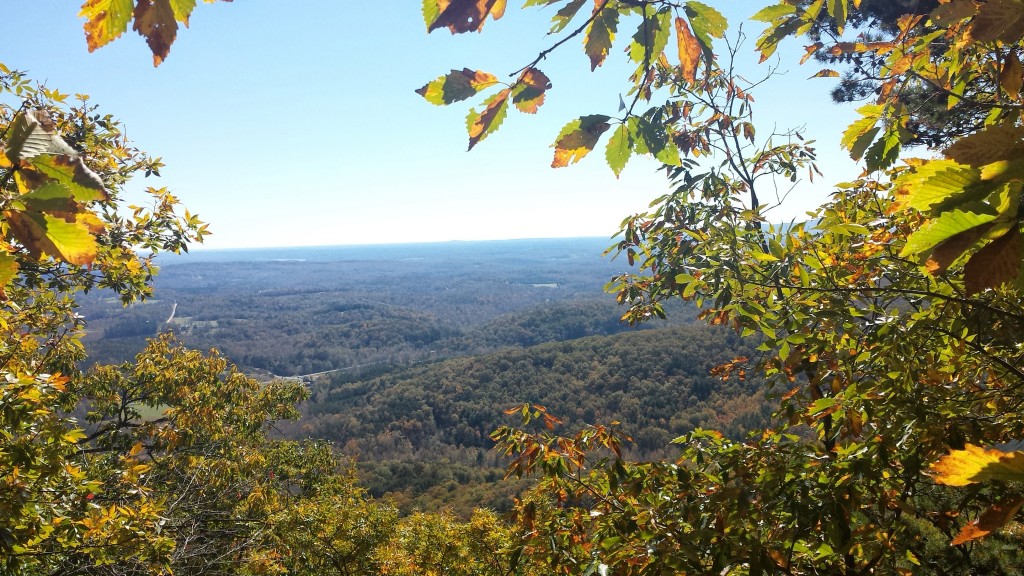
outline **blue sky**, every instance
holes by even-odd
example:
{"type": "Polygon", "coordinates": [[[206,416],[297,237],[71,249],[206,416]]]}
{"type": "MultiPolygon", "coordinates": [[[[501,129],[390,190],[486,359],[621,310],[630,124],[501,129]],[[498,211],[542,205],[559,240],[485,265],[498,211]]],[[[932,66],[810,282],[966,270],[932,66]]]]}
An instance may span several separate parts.
{"type": "MultiPolygon", "coordinates": [[[[199,4],[192,16],[190,29],[180,31],[167,61],[155,69],[143,40],[132,33],[90,55],[74,2],[42,0],[6,6],[2,62],[65,92],[85,92],[105,111],[121,119],[135,144],[166,162],[161,179],[133,181],[129,195],[147,185],[167,186],[212,227],[208,248],[352,244],[543,237],[612,236],[623,217],[643,209],[668,188],[654,161],[634,158],[618,180],[605,165],[601,150],[570,168],[552,169],[550,144],[563,124],[584,113],[615,114],[627,74],[624,55],[615,47],[608,63],[593,74],[578,42],[571,41],[541,66],[554,84],[538,116],[511,112],[499,131],[467,153],[464,118],[470,106],[433,107],[412,91],[452,68],[470,67],[503,76],[525,65],[553,40],[545,36],[551,11],[510,8],[502,20],[487,23],[482,34],[426,33],[417,1],[367,2],[352,0],[238,0],[233,3],[199,4]]],[[[796,65],[802,47],[792,41],[781,53],[784,74],[756,93],[755,120],[761,133],[805,124],[818,145],[824,178],[800,187],[774,215],[780,220],[796,217],[821,202],[830,191],[829,184],[854,177],[857,171],[838,147],[839,133],[854,117],[852,109],[831,105],[827,96],[832,80],[806,80],[817,68],[796,65]]],[[[709,1],[729,17],[733,29],[759,8],[758,0],[709,1]]],[[[746,23],[748,53],[762,25],[746,23]]],[[[744,66],[757,77],[752,54],[744,66]]]]}

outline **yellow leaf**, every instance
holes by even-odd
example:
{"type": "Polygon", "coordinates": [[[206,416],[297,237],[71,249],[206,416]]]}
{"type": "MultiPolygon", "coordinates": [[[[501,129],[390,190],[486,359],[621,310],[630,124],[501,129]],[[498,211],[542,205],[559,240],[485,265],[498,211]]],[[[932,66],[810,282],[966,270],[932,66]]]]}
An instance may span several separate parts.
{"type": "Polygon", "coordinates": [[[1010,52],[1000,71],[999,79],[1000,85],[1006,95],[1013,100],[1019,99],[1021,90],[1024,85],[1024,70],[1020,61],[1014,52],[1010,52]]]}
{"type": "Polygon", "coordinates": [[[937,483],[952,486],[963,486],[993,480],[1018,481],[1024,480],[1024,451],[1005,452],[997,449],[989,449],[967,444],[964,450],[953,450],[931,466],[930,472],[937,483]]]}
{"type": "Polygon", "coordinates": [[[701,45],[690,29],[685,19],[677,17],[675,21],[675,25],[677,36],[678,51],[682,75],[684,80],[691,84],[696,83],[696,72],[702,52],[701,45]]]}

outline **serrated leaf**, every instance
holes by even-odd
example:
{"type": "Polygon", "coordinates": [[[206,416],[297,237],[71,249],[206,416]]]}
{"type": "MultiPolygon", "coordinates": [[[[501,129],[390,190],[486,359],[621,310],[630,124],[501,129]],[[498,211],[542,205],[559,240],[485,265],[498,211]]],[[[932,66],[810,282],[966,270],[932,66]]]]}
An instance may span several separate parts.
{"type": "Polygon", "coordinates": [[[603,64],[609,53],[616,33],[619,15],[618,10],[606,6],[595,15],[586,30],[584,41],[584,50],[590,60],[592,71],[603,64]]]}
{"type": "Polygon", "coordinates": [[[126,30],[132,16],[133,6],[133,0],[86,0],[79,13],[79,17],[87,18],[84,27],[88,49],[91,52],[105,45],[121,36],[126,30]]]}
{"type": "Polygon", "coordinates": [[[548,77],[538,69],[530,68],[522,73],[518,83],[513,91],[513,103],[521,112],[534,114],[544,102],[547,89],[551,89],[551,83],[548,77]]]}
{"type": "Polygon", "coordinates": [[[39,258],[43,253],[72,264],[83,265],[91,263],[95,257],[97,249],[96,240],[84,224],[77,222],[68,222],[64,219],[36,212],[24,211],[5,211],[4,215],[14,236],[34,258],[39,258]]]}
{"type": "Polygon", "coordinates": [[[690,84],[696,83],[696,73],[699,62],[702,55],[702,50],[699,41],[692,33],[685,19],[677,16],[675,23],[680,69],[683,79],[690,84]]]}
{"type": "Polygon", "coordinates": [[[990,243],[973,255],[964,267],[964,275],[965,287],[969,295],[974,295],[988,288],[996,288],[1004,284],[1010,284],[1016,282],[1020,275],[1024,258],[1024,245],[1019,228],[1015,225],[1006,234],[990,243]]]}
{"type": "Polygon", "coordinates": [[[684,9],[688,16],[694,33],[705,49],[709,51],[713,49],[711,38],[723,38],[728,26],[728,20],[719,12],[710,6],[694,0],[690,0],[684,4],[684,9]]]}
{"type": "Polygon", "coordinates": [[[29,110],[18,114],[10,125],[8,140],[5,147],[5,156],[14,163],[31,159],[43,154],[54,154],[77,155],[76,151],[69,146],[62,138],[55,134],[55,125],[44,110],[29,110]]]}
{"type": "MultiPolygon", "coordinates": [[[[505,10],[506,0],[444,0],[437,3],[437,14],[432,21],[427,21],[428,33],[440,28],[448,28],[452,34],[462,33],[481,30],[488,15],[496,20],[501,18],[505,10]]],[[[423,11],[425,18],[429,15],[433,15],[434,9],[425,5],[423,11]]]]}
{"type": "Polygon", "coordinates": [[[134,10],[134,20],[133,29],[144,37],[153,55],[154,66],[159,66],[168,55],[177,33],[178,23],[169,0],[139,0],[134,10]]]}
{"type": "Polygon", "coordinates": [[[19,269],[19,265],[16,258],[11,254],[4,252],[0,252],[0,296],[3,296],[3,288],[7,286],[17,275],[19,269]]]}
{"type": "Polygon", "coordinates": [[[602,115],[588,115],[569,122],[560,132],[553,145],[555,149],[552,167],[564,167],[577,162],[593,150],[603,133],[611,127],[608,123],[609,117],[602,115]]]}
{"type": "Polygon", "coordinates": [[[946,157],[961,164],[972,166],[982,166],[1004,160],[1012,160],[1024,156],[1024,127],[1008,125],[994,125],[969,135],[959,140],[943,152],[946,157]]]}
{"type": "Polygon", "coordinates": [[[780,18],[779,17],[796,13],[796,6],[785,3],[780,3],[774,5],[766,6],[749,18],[752,20],[768,23],[780,18]]]}
{"type": "Polygon", "coordinates": [[[78,202],[104,201],[109,199],[109,194],[99,176],[85,165],[84,161],[79,156],[71,157],[63,155],[43,155],[32,159],[31,167],[69,189],[78,202]]]}
{"type": "Polygon", "coordinates": [[[620,124],[613,133],[606,146],[606,159],[609,166],[617,178],[618,178],[628,161],[632,153],[633,145],[633,140],[626,124],[620,124]]]}
{"type": "Polygon", "coordinates": [[[847,127],[841,140],[841,146],[848,149],[864,134],[871,130],[877,123],[881,115],[883,110],[881,106],[876,104],[869,104],[858,109],[857,112],[861,117],[856,120],[847,127]]]}
{"type": "Polygon", "coordinates": [[[1015,43],[1024,36],[1024,11],[1021,3],[1017,0],[989,0],[979,6],[977,14],[970,23],[969,34],[972,40],[983,43],[999,40],[1008,43],[1015,43]]]}
{"type": "Polygon", "coordinates": [[[975,202],[956,209],[944,212],[937,217],[924,224],[909,237],[906,244],[901,252],[901,256],[905,257],[928,252],[941,243],[961,233],[994,221],[999,215],[986,204],[975,202]]]}
{"type": "Polygon", "coordinates": [[[970,229],[957,234],[942,242],[934,248],[925,264],[929,274],[940,274],[944,272],[957,260],[979,241],[983,238],[988,231],[994,226],[991,222],[970,229]]]}
{"type": "Polygon", "coordinates": [[[932,23],[943,27],[948,27],[955,23],[967,18],[973,17],[978,11],[978,5],[972,0],[953,0],[947,3],[940,5],[928,15],[932,23]]]}
{"type": "Polygon", "coordinates": [[[641,21],[628,48],[629,57],[634,62],[639,64],[656,61],[659,55],[664,52],[671,35],[672,23],[672,12],[666,9],[658,12],[641,21]]]}
{"type": "Polygon", "coordinates": [[[196,5],[196,0],[170,0],[172,12],[176,20],[188,27],[190,16],[196,5]]]}
{"type": "Polygon", "coordinates": [[[952,486],[962,486],[995,480],[1008,481],[1024,481],[1024,451],[1005,452],[997,449],[988,449],[968,444],[964,450],[953,450],[930,467],[930,472],[937,483],[952,486]]]}
{"type": "Polygon", "coordinates": [[[879,170],[887,168],[891,166],[898,160],[901,147],[901,140],[898,129],[894,127],[889,127],[885,131],[882,137],[878,139],[868,148],[864,157],[867,169],[871,171],[879,170]]]}
{"type": "Polygon", "coordinates": [[[556,13],[552,18],[553,25],[549,33],[554,34],[561,32],[575,17],[583,6],[586,0],[570,0],[567,4],[560,9],[556,13]]]}
{"type": "Polygon", "coordinates": [[[847,0],[828,0],[828,13],[832,16],[835,21],[839,34],[842,34],[847,18],[847,12],[848,8],[847,4],[847,0]]]}
{"type": "Polygon", "coordinates": [[[433,105],[446,105],[465,100],[498,83],[497,77],[488,73],[466,68],[462,70],[453,70],[449,73],[439,77],[414,91],[433,105]]]}
{"type": "Polygon", "coordinates": [[[467,128],[469,135],[469,150],[499,128],[507,113],[508,101],[511,91],[510,89],[506,89],[484,100],[484,110],[478,113],[474,108],[467,117],[467,128]]]}
{"type": "Polygon", "coordinates": [[[895,181],[897,207],[909,207],[924,212],[934,209],[939,210],[956,198],[964,194],[965,190],[981,182],[981,173],[979,169],[964,165],[951,160],[931,160],[919,166],[912,172],[906,173],[895,181]]]}
{"type": "Polygon", "coordinates": [[[1014,518],[1024,502],[1024,498],[1017,498],[1004,503],[994,505],[980,515],[978,519],[968,523],[952,541],[951,545],[955,546],[981,538],[1003,527],[1014,518]]]}
{"type": "Polygon", "coordinates": [[[808,78],[810,79],[817,78],[830,78],[839,77],[840,75],[838,71],[831,69],[822,69],[815,74],[808,78]]]}

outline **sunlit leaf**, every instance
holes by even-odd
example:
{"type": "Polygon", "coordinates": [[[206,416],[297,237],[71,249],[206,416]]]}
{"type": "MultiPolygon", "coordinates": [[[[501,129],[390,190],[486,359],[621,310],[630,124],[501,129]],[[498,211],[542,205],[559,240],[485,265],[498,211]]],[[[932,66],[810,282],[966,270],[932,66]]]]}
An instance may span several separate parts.
{"type": "Polygon", "coordinates": [[[978,6],[978,11],[971,23],[969,31],[972,40],[979,42],[1003,41],[1009,43],[1018,42],[1024,35],[1024,12],[1020,0],[990,0],[978,6]]]}
{"type": "Polygon", "coordinates": [[[466,68],[462,70],[453,70],[449,73],[439,77],[415,91],[429,102],[435,105],[445,105],[464,100],[476,95],[481,91],[498,83],[497,76],[481,71],[474,71],[466,68]]]}
{"type": "Polygon", "coordinates": [[[513,90],[512,99],[514,105],[522,112],[533,114],[537,112],[540,106],[544,103],[546,91],[551,88],[551,83],[547,76],[538,69],[530,68],[522,73],[518,83],[513,90]]]}
{"type": "Polygon", "coordinates": [[[8,128],[9,134],[5,148],[5,155],[10,161],[15,162],[34,158],[43,154],[53,154],[76,155],[76,151],[69,146],[62,138],[55,134],[55,125],[44,110],[31,110],[18,114],[8,128]]]}
{"type": "Polygon", "coordinates": [[[1019,98],[1023,86],[1024,88],[1024,68],[1021,63],[1015,52],[1010,52],[1005,59],[1002,67],[1000,71],[999,80],[1000,86],[1005,94],[1010,98],[1015,100],[1019,98]]]}
{"type": "Polygon", "coordinates": [[[1005,452],[997,449],[988,449],[968,444],[964,450],[953,450],[931,466],[930,471],[937,483],[952,486],[962,486],[995,480],[1010,481],[1024,481],[1024,451],[1005,452]]]}
{"type": "Polygon", "coordinates": [[[433,21],[426,21],[429,32],[442,28],[448,28],[452,34],[481,30],[488,15],[496,20],[501,18],[505,10],[506,0],[436,0],[436,17],[434,8],[429,9],[425,7],[423,11],[425,17],[434,16],[433,21]]]}
{"type": "Polygon", "coordinates": [[[168,55],[177,33],[178,23],[171,5],[170,0],[139,0],[134,10],[134,20],[133,29],[144,37],[153,54],[154,66],[158,66],[168,55]]]}
{"type": "Polygon", "coordinates": [[[1007,502],[995,505],[984,512],[975,520],[967,524],[952,541],[951,545],[956,546],[985,536],[1003,527],[1014,518],[1024,502],[1024,498],[1018,498],[1007,502]]]}
{"type": "Polygon", "coordinates": [[[109,200],[109,195],[100,177],[85,165],[84,161],[79,156],[71,157],[60,155],[44,155],[32,159],[31,167],[67,187],[79,202],[85,202],[105,200],[109,200]]]}
{"type": "Polygon", "coordinates": [[[588,115],[569,122],[560,132],[554,143],[555,152],[551,167],[564,167],[577,162],[593,150],[603,133],[611,127],[608,123],[609,117],[602,115],[588,115]]]}
{"type": "Polygon", "coordinates": [[[679,60],[680,60],[681,74],[684,80],[691,84],[696,83],[696,74],[698,65],[702,54],[702,50],[700,44],[697,39],[692,33],[685,19],[678,17],[675,20],[679,60]]]}
{"type": "Polygon", "coordinates": [[[36,212],[5,211],[4,215],[15,238],[36,258],[46,254],[73,264],[82,265],[88,264],[95,258],[97,247],[96,240],[85,225],[77,222],[69,222],[64,219],[36,212]]]}
{"type": "Polygon", "coordinates": [[[125,32],[132,16],[133,6],[133,0],[87,0],[82,6],[79,16],[87,19],[84,25],[89,52],[91,52],[119,37],[125,32]]]}
{"type": "Polygon", "coordinates": [[[973,133],[957,141],[943,152],[946,157],[961,164],[978,167],[1004,160],[1010,160],[1017,159],[1024,155],[1024,127],[1009,125],[995,125],[973,133]]]}
{"type": "Polygon", "coordinates": [[[499,128],[507,113],[508,101],[511,91],[510,89],[506,89],[484,100],[484,108],[482,112],[477,112],[476,109],[471,110],[467,118],[467,128],[469,135],[469,150],[499,128]]]}
{"type": "Polygon", "coordinates": [[[627,163],[632,153],[633,145],[633,141],[626,124],[620,124],[613,133],[607,144],[606,151],[606,159],[609,166],[618,178],[627,163]]]}
{"type": "Polygon", "coordinates": [[[617,28],[619,15],[618,10],[610,7],[605,7],[596,13],[586,31],[584,39],[584,50],[591,62],[591,69],[594,70],[603,64],[612,46],[617,28]]]}

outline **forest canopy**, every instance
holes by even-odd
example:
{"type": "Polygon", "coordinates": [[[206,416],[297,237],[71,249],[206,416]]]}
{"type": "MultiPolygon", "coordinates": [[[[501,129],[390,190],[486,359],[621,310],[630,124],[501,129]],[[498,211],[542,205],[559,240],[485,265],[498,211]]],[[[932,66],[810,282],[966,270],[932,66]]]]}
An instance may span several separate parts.
{"type": "MultiPolygon", "coordinates": [[[[674,189],[623,223],[615,250],[637,267],[610,286],[633,323],[663,315],[666,300],[694,301],[703,320],[759,339],[756,364],[739,357],[716,368],[723,378],[758,369],[778,399],[772,425],[739,440],[702,428],[675,439],[675,460],[638,463],[625,457],[617,426],[595,424],[567,437],[557,435],[559,418],[539,404],[514,409],[525,425],[499,428],[492,436],[510,460],[509,474],[538,478],[507,524],[483,511],[465,524],[442,515],[398,520],[392,508],[367,497],[326,444],[274,440],[267,433],[275,421],[293,416],[305,389],[294,383],[258,384],[219,357],[186,350],[167,337],[158,338],[133,362],[82,372],[81,322],[75,313],[76,294],[96,288],[113,289],[126,303],[149,295],[154,267],[149,252],[185,250],[206,228],[164,188],[150,188],[153,207],[123,210],[122,189],[130,177],[159,174],[160,162],[131,147],[115,119],[98,113],[87,100],[34,84],[18,71],[0,67],[1,337],[5,360],[0,409],[0,557],[10,573],[454,573],[764,574],[1013,573],[1022,563],[1017,515],[1022,504],[1024,345],[1022,193],[1024,5],[1017,0],[901,2],[902,14],[867,0],[787,0],[764,3],[751,19],[765,24],[755,48],[765,62],[783,42],[804,42],[817,77],[841,77],[839,100],[863,100],[840,143],[865,169],[859,178],[840,184],[808,223],[776,224],[766,219],[765,186],[819,173],[814,149],[796,130],[768,136],[755,119],[757,84],[734,74],[735,27],[712,5],[692,0],[527,0],[523,8],[553,11],[551,44],[505,82],[490,72],[455,67],[417,90],[429,103],[446,106],[475,98],[466,122],[470,149],[495,133],[511,109],[537,114],[558,83],[539,68],[548,52],[581,45],[593,70],[622,48],[635,70],[622,83],[622,108],[612,114],[584,112],[554,136],[552,167],[571,165],[601,145],[612,172],[618,175],[632,155],[651,155],[661,164],[674,189]],[[83,423],[69,413],[77,408],[87,410],[83,423]]],[[[132,29],[144,37],[160,65],[197,3],[183,0],[88,0],[82,8],[90,50],[132,29]]],[[[423,0],[425,29],[469,33],[505,15],[505,0],[423,0]]]]}

